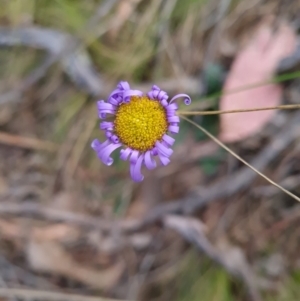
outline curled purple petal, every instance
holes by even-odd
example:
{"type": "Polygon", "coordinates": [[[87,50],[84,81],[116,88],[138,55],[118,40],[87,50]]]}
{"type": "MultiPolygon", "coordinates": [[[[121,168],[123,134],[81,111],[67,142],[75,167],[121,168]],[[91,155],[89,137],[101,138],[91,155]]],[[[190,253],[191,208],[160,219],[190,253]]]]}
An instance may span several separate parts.
{"type": "Polygon", "coordinates": [[[131,175],[132,179],[136,182],[140,182],[143,181],[144,177],[141,172],[141,169],[144,158],[144,154],[140,155],[136,163],[131,163],[131,169],[130,167],[131,175]]]}
{"type": "Polygon", "coordinates": [[[114,97],[109,97],[108,102],[115,106],[118,106],[122,99],[121,98],[117,96],[112,96],[114,97]]]}
{"type": "Polygon", "coordinates": [[[104,112],[100,111],[99,106],[101,104],[105,102],[102,100],[101,101],[97,101],[98,114],[99,118],[104,119],[106,118],[106,114],[104,112]]]}
{"type": "Polygon", "coordinates": [[[133,179],[135,164],[137,163],[130,163],[130,174],[133,180],[135,179],[133,179]]]}
{"type": "Polygon", "coordinates": [[[99,115],[102,114],[113,114],[113,115],[117,112],[115,110],[107,109],[101,109],[103,110],[99,111],[99,115]]]}
{"type": "Polygon", "coordinates": [[[132,152],[132,149],[130,148],[126,148],[125,150],[121,150],[120,153],[120,158],[125,161],[127,160],[129,156],[132,152]]]}
{"type": "Polygon", "coordinates": [[[150,151],[153,156],[157,156],[158,154],[157,148],[155,147],[150,151]]]}
{"type": "Polygon", "coordinates": [[[152,90],[147,93],[148,97],[152,99],[156,99],[164,103],[168,104],[167,102],[168,96],[166,92],[160,89],[156,86],[155,85],[155,90],[152,86],[152,90]]]}
{"type": "Polygon", "coordinates": [[[100,123],[100,129],[105,130],[113,130],[114,126],[113,122],[108,122],[104,121],[100,123]]]}
{"type": "Polygon", "coordinates": [[[154,99],[155,98],[153,94],[154,91],[151,90],[151,91],[147,93],[147,95],[150,99],[154,99]]]}
{"type": "Polygon", "coordinates": [[[121,90],[130,90],[130,86],[128,82],[124,81],[120,81],[118,85],[116,86],[121,90]]]}
{"type": "Polygon", "coordinates": [[[107,131],[106,130],[105,135],[109,140],[111,138],[113,134],[109,131],[107,131]]]}
{"type": "Polygon", "coordinates": [[[158,155],[160,160],[161,164],[165,166],[169,164],[170,163],[170,159],[167,157],[160,154],[158,155]]]}
{"type": "Polygon", "coordinates": [[[170,157],[172,155],[173,151],[172,149],[167,147],[167,146],[162,143],[158,141],[157,140],[156,145],[155,143],[158,153],[164,155],[162,156],[170,157]]]}
{"type": "Polygon", "coordinates": [[[159,90],[155,90],[154,92],[153,90],[153,95],[156,99],[161,100],[166,99],[167,93],[165,91],[161,90],[157,91],[159,90]]]}
{"type": "Polygon", "coordinates": [[[179,126],[177,125],[171,125],[168,127],[168,131],[174,134],[180,133],[179,132],[179,126]]]}
{"type": "Polygon", "coordinates": [[[123,93],[120,89],[116,89],[112,91],[108,98],[108,99],[115,98],[119,98],[117,97],[123,93]]]}
{"type": "Polygon", "coordinates": [[[128,90],[124,91],[123,97],[125,102],[129,102],[130,101],[130,97],[135,96],[142,96],[143,94],[143,92],[138,90],[128,90]]]}
{"type": "Polygon", "coordinates": [[[172,117],[168,117],[168,122],[173,123],[179,123],[180,121],[179,117],[177,116],[170,116],[172,117]]]}
{"type": "Polygon", "coordinates": [[[102,150],[99,154],[99,157],[104,164],[108,166],[109,166],[113,163],[113,159],[110,156],[113,151],[122,146],[122,144],[121,143],[115,144],[111,143],[103,149],[102,150]]]}
{"type": "Polygon", "coordinates": [[[130,161],[132,163],[136,163],[138,159],[139,155],[139,151],[135,150],[133,150],[131,154],[130,161]]]}
{"type": "Polygon", "coordinates": [[[164,100],[162,99],[167,100],[168,98],[168,96],[166,92],[162,90],[160,90],[157,96],[157,98],[160,100],[164,100]]]}
{"type": "Polygon", "coordinates": [[[116,108],[115,106],[110,103],[105,102],[101,101],[99,101],[98,104],[98,109],[101,110],[115,110],[116,108]]]}
{"type": "Polygon", "coordinates": [[[110,139],[113,143],[117,144],[121,141],[120,140],[116,135],[112,135],[110,138],[110,139]]]}
{"type": "Polygon", "coordinates": [[[100,118],[105,118],[105,114],[107,113],[111,114],[115,114],[115,111],[116,107],[109,103],[107,103],[102,100],[100,101],[98,101],[97,104],[99,115],[100,118]]]}
{"type": "Polygon", "coordinates": [[[179,98],[183,98],[184,96],[185,100],[184,98],[184,102],[186,105],[190,105],[191,104],[191,100],[190,96],[189,96],[186,94],[177,94],[177,95],[173,97],[170,101],[170,104],[174,101],[179,98]]]}
{"type": "Polygon", "coordinates": [[[99,106],[104,103],[106,102],[103,100],[99,100],[98,102],[97,100],[97,106],[99,110],[99,106]]]}
{"type": "Polygon", "coordinates": [[[166,134],[164,134],[162,138],[164,142],[170,146],[172,146],[174,144],[175,140],[175,139],[170,136],[166,134]]]}
{"type": "Polygon", "coordinates": [[[167,117],[177,116],[176,115],[176,111],[172,110],[167,110],[167,114],[166,112],[167,117]]]}
{"type": "Polygon", "coordinates": [[[152,93],[154,99],[157,99],[158,93],[159,95],[160,90],[153,90],[152,93]]]}
{"type": "Polygon", "coordinates": [[[145,154],[144,161],[145,164],[148,169],[151,170],[155,168],[156,166],[156,161],[152,158],[151,157],[151,151],[147,151],[145,154]]]}
{"type": "Polygon", "coordinates": [[[153,85],[151,91],[150,90],[147,94],[150,99],[155,99],[161,90],[157,85],[153,85]]]}
{"type": "Polygon", "coordinates": [[[177,110],[178,108],[178,107],[177,103],[172,103],[168,105],[167,109],[168,111],[170,110],[174,111],[172,110],[177,110]]]}
{"type": "Polygon", "coordinates": [[[91,144],[92,149],[96,152],[98,153],[103,149],[110,144],[110,141],[108,140],[104,141],[106,142],[101,143],[98,139],[94,139],[91,144]]]}
{"type": "Polygon", "coordinates": [[[162,99],[160,102],[162,106],[167,107],[168,105],[168,101],[166,99],[162,99]]]}
{"type": "Polygon", "coordinates": [[[96,152],[97,150],[101,145],[100,141],[98,139],[94,139],[91,144],[92,150],[93,148],[96,152]]]}

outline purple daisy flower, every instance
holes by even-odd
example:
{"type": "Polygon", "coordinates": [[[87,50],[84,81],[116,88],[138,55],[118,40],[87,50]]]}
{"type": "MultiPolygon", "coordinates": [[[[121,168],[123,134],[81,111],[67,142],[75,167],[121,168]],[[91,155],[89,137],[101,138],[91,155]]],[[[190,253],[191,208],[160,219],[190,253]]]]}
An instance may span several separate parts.
{"type": "Polygon", "coordinates": [[[113,160],[110,156],[113,151],[120,148],[120,159],[130,161],[130,173],[133,180],[137,182],[142,181],[144,177],[141,172],[143,164],[150,170],[155,168],[157,163],[153,157],[158,157],[162,165],[167,165],[170,161],[170,157],[173,153],[172,146],[176,140],[169,135],[179,133],[179,118],[176,114],[178,107],[174,101],[179,98],[184,98],[184,103],[188,106],[191,102],[191,98],[185,94],[179,94],[175,96],[169,101],[167,93],[154,84],[152,90],[146,94],[138,90],[132,90],[127,82],[120,82],[117,87],[109,96],[107,102],[101,100],[97,102],[99,117],[104,120],[108,114],[114,115],[113,121],[104,121],[100,123],[100,129],[104,131],[106,136],[107,140],[101,143],[97,138],[92,142],[91,146],[95,151],[99,159],[108,166],[112,164],[113,160]]]}

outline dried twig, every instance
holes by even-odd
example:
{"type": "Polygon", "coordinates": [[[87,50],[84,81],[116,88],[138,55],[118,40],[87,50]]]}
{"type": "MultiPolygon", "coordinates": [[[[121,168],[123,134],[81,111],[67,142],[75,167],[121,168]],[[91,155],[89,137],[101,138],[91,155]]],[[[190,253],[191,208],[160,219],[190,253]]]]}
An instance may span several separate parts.
{"type": "Polygon", "coordinates": [[[62,300],[69,301],[117,301],[116,299],[112,299],[108,298],[98,297],[79,295],[63,293],[46,291],[41,291],[25,289],[4,288],[0,288],[0,296],[3,297],[10,298],[15,297],[26,300],[38,299],[39,300],[45,300],[64,301],[62,300]]]}
{"type": "Polygon", "coordinates": [[[16,216],[29,217],[47,220],[53,222],[64,222],[77,225],[83,227],[89,228],[93,228],[105,231],[110,231],[117,227],[125,231],[130,231],[136,228],[136,221],[126,221],[114,222],[97,218],[94,218],[86,215],[53,209],[36,203],[30,202],[17,203],[17,204],[10,203],[6,203],[2,202],[0,205],[0,215],[5,216],[12,215],[16,216]]]}
{"type": "Polygon", "coordinates": [[[54,152],[58,149],[58,145],[48,141],[43,141],[38,139],[9,134],[4,132],[0,132],[0,144],[4,144],[18,147],[27,149],[42,150],[48,151],[50,152],[54,152]]]}
{"type": "Polygon", "coordinates": [[[206,237],[203,230],[203,225],[199,221],[199,220],[188,217],[181,217],[173,215],[169,215],[164,218],[164,225],[180,233],[183,238],[194,245],[198,249],[202,251],[214,261],[218,263],[226,269],[232,276],[239,277],[244,282],[248,290],[252,300],[259,301],[261,298],[257,286],[256,279],[243,253],[238,248],[231,248],[230,250],[222,251],[215,248],[206,237]]]}

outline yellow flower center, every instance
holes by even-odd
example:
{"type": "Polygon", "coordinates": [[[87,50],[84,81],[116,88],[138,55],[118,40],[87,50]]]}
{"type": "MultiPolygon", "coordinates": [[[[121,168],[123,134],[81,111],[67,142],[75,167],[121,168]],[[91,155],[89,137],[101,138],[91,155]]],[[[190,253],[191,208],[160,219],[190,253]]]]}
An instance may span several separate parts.
{"type": "Polygon", "coordinates": [[[158,101],[149,99],[147,96],[133,96],[129,103],[124,103],[119,106],[116,114],[116,118],[114,122],[116,135],[117,135],[122,143],[130,148],[144,152],[154,147],[156,141],[161,140],[163,135],[167,132],[168,123],[165,109],[158,101]]]}

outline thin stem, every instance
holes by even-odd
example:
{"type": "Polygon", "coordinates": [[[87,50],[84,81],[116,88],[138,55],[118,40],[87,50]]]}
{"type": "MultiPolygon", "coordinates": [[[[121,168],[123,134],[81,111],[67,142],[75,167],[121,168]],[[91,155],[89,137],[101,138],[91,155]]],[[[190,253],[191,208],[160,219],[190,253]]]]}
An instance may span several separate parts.
{"type": "Polygon", "coordinates": [[[300,202],[300,198],[287,190],[269,178],[259,171],[258,170],[243,159],[224,144],[217,138],[201,126],[193,121],[183,116],[181,116],[181,118],[192,124],[199,129],[204,133],[211,139],[228,152],[233,156],[255,172],[271,184],[278,188],[297,201],[300,202]]]}
{"type": "Polygon", "coordinates": [[[71,294],[51,291],[46,291],[26,289],[12,288],[0,288],[0,295],[1,297],[10,298],[18,298],[26,300],[34,300],[32,299],[40,300],[44,300],[63,301],[61,300],[70,301],[117,301],[116,299],[104,298],[99,296],[99,297],[88,296],[71,294]]]}
{"type": "Polygon", "coordinates": [[[300,109],[300,104],[297,104],[293,105],[282,105],[270,107],[257,108],[245,109],[227,110],[221,111],[223,110],[207,111],[178,111],[177,114],[181,116],[185,116],[202,115],[216,115],[232,113],[251,112],[280,109],[286,110],[291,109],[300,109]]]}
{"type": "Polygon", "coordinates": [[[277,76],[276,77],[272,79],[259,82],[243,86],[230,90],[226,91],[222,91],[214,93],[202,99],[208,100],[211,100],[216,99],[222,96],[233,94],[240,92],[246,91],[247,90],[256,88],[270,84],[274,84],[279,83],[298,78],[300,77],[300,71],[296,71],[296,72],[289,73],[277,76]]]}

